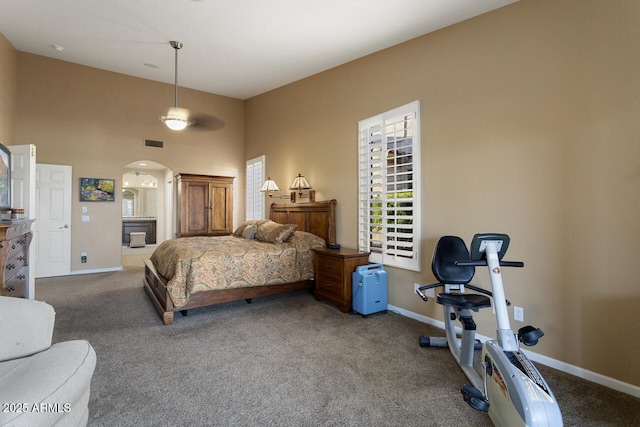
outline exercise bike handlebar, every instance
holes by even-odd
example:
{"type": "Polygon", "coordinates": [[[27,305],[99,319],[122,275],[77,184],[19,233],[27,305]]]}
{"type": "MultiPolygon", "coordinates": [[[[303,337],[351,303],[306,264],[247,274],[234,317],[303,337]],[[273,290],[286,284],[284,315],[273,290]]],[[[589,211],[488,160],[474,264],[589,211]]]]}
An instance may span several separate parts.
{"type": "MultiPolygon", "coordinates": [[[[454,264],[458,266],[487,266],[488,264],[486,260],[464,260],[462,261],[454,261],[454,264]]],[[[524,267],[524,263],[517,261],[500,261],[499,264],[502,267],[524,267]]]]}

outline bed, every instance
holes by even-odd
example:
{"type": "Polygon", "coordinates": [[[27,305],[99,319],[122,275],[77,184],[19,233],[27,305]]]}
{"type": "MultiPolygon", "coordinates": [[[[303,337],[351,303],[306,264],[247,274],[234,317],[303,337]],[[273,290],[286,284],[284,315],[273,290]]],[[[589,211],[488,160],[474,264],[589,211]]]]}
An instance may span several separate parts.
{"type": "MultiPolygon", "coordinates": [[[[190,309],[239,300],[250,302],[254,298],[305,289],[312,290],[314,285],[313,274],[313,247],[336,242],[335,214],[336,200],[292,204],[271,204],[269,219],[277,224],[296,224],[296,231],[285,243],[268,243],[235,236],[200,237],[187,237],[166,241],[159,245],[150,259],[145,261],[144,287],[165,325],[173,324],[175,311],[179,311],[185,316],[190,309]],[[172,258],[172,254],[179,252],[175,245],[183,247],[187,255],[172,258]],[[248,264],[241,265],[237,253],[247,259],[248,264]],[[221,262],[231,258],[234,264],[230,267],[221,262]],[[302,266],[300,271],[294,271],[293,264],[302,266]]],[[[247,231],[256,231],[247,227],[247,231]]]]}

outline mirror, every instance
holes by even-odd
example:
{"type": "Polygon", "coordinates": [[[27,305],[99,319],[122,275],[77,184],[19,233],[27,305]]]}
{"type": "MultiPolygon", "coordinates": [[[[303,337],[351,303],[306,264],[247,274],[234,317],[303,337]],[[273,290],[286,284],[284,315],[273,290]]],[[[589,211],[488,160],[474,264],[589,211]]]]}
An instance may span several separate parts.
{"type": "Polygon", "coordinates": [[[135,171],[137,172],[128,172],[123,174],[122,209],[122,217],[153,218],[157,218],[157,196],[158,180],[154,177],[144,172],[135,171]]]}

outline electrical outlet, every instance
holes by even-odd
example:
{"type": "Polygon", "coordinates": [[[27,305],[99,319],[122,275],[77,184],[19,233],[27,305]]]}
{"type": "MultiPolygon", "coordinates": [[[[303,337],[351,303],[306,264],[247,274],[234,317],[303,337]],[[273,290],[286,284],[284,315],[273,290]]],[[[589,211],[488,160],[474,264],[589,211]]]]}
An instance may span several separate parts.
{"type": "Polygon", "coordinates": [[[513,310],[514,320],[522,322],[524,322],[524,311],[522,307],[514,306],[514,312],[513,310]]]}

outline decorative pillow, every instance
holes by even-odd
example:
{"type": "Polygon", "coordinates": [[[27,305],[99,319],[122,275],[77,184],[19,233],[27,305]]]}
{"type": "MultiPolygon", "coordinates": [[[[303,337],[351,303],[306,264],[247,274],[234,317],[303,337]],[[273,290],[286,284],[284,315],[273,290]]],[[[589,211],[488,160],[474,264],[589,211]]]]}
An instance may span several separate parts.
{"type": "Polygon", "coordinates": [[[269,220],[248,220],[241,225],[234,231],[233,235],[236,237],[243,237],[243,233],[245,229],[246,228],[255,225],[257,226],[261,223],[268,221],[269,220]]]}
{"type": "Polygon", "coordinates": [[[250,226],[246,226],[242,232],[242,233],[241,237],[245,239],[252,240],[254,239],[256,231],[257,231],[257,226],[255,225],[248,225],[250,226]]]}
{"type": "Polygon", "coordinates": [[[238,237],[242,237],[242,234],[245,228],[249,226],[253,225],[258,221],[254,220],[249,220],[251,221],[247,221],[242,224],[234,231],[233,236],[238,237]]]}
{"type": "Polygon", "coordinates": [[[282,243],[287,241],[292,236],[298,226],[294,224],[279,224],[270,220],[268,220],[261,224],[257,224],[257,230],[255,234],[255,239],[266,242],[275,243],[282,243]]]}

